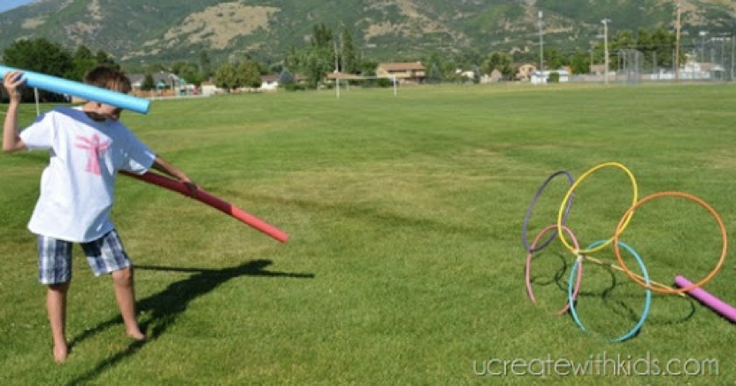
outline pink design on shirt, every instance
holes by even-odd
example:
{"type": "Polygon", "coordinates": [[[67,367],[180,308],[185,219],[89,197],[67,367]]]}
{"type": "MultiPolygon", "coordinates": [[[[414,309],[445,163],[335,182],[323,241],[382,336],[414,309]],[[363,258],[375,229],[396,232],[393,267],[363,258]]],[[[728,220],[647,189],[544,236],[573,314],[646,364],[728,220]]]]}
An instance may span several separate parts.
{"type": "Polygon", "coordinates": [[[76,147],[82,149],[88,150],[88,160],[85,171],[98,175],[101,174],[99,163],[99,156],[105,153],[108,149],[110,144],[110,139],[101,144],[99,136],[95,134],[90,138],[86,138],[82,136],[77,136],[77,142],[76,147]]]}

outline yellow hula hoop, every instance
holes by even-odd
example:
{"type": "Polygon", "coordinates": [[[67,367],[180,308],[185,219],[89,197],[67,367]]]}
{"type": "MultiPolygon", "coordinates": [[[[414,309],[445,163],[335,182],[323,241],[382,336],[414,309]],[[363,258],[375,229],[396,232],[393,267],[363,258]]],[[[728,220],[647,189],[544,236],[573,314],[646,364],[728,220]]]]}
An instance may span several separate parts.
{"type": "MultiPolygon", "coordinates": [[[[632,275],[637,278],[643,282],[647,279],[640,275],[639,275],[612,263],[602,261],[598,259],[592,257],[588,255],[579,255],[584,257],[585,259],[602,266],[606,266],[624,273],[628,275],[632,275]]],[[[651,287],[656,287],[661,288],[666,291],[675,291],[675,289],[670,286],[654,281],[650,279],[649,281],[651,287]]],[[[678,293],[678,296],[685,297],[684,293],[678,293]]],[[[648,287],[645,286],[645,288],[650,288],[648,287]]]]}
{"type": "Polygon", "coordinates": [[[664,197],[675,197],[687,199],[693,201],[703,207],[713,216],[717,223],[721,234],[722,242],[721,254],[717,263],[713,270],[706,275],[703,279],[698,282],[676,289],[669,287],[660,287],[648,285],[629,269],[625,264],[618,248],[614,242],[614,251],[621,268],[629,277],[640,285],[646,288],[660,293],[669,294],[681,294],[700,287],[712,279],[715,275],[722,267],[725,261],[728,243],[727,238],[727,230],[718,212],[703,200],[693,195],[687,193],[671,191],[655,193],[645,197],[635,203],[622,217],[613,238],[617,243],[622,230],[625,226],[624,219],[645,203],[651,200],[664,197]]]}
{"type": "MultiPolygon", "coordinates": [[[[588,254],[602,249],[608,246],[614,241],[615,235],[600,245],[590,249],[582,250],[576,250],[565,238],[563,230],[563,215],[565,211],[566,204],[572,195],[574,191],[583,180],[596,171],[605,167],[615,167],[621,169],[628,175],[633,187],[633,194],[632,207],[638,202],[638,187],[633,174],[628,168],[621,164],[616,162],[607,162],[598,165],[585,172],[581,177],[577,179],[567,192],[560,207],[557,220],[558,236],[564,245],[572,252],[576,254],[588,254]]],[[[621,226],[617,228],[617,232],[621,233],[629,223],[633,214],[633,210],[628,210],[625,215],[625,221],[622,221],[621,226]]]]}

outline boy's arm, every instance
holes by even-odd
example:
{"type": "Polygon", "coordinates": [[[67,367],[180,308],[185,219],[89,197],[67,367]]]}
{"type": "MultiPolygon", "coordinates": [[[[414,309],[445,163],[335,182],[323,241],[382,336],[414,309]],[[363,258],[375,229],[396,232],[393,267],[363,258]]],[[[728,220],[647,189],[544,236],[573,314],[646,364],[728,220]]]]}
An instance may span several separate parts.
{"type": "Polygon", "coordinates": [[[6,72],[3,80],[3,84],[9,95],[9,105],[5,117],[3,131],[3,152],[12,152],[25,149],[25,145],[19,135],[17,118],[18,110],[21,100],[21,94],[18,88],[24,81],[21,76],[21,72],[6,72]]]}
{"type": "Polygon", "coordinates": [[[190,189],[191,193],[195,196],[198,189],[196,184],[180,169],[171,164],[167,161],[157,155],[152,166],[152,168],[163,173],[167,175],[175,178],[186,185],[190,189]]]}

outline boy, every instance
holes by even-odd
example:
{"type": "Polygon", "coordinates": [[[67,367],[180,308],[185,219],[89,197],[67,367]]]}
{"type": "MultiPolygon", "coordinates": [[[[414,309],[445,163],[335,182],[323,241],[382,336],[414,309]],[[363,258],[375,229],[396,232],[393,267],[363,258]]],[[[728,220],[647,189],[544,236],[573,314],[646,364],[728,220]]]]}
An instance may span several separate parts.
{"type": "MultiPolygon", "coordinates": [[[[184,182],[195,194],[197,187],[186,174],[158,156],[132,134],[119,120],[123,109],[90,100],[78,107],[59,107],[39,116],[28,128],[19,133],[17,118],[21,98],[19,89],[24,81],[21,72],[6,72],[3,82],[10,99],[3,130],[3,152],[13,152],[25,149],[49,151],[50,160],[41,177],[40,195],[28,225],[29,230],[38,236],[39,281],[47,286],[47,310],[54,343],[53,353],[55,361],[64,363],[69,352],[65,334],[67,294],[71,279],[71,259],[72,243],[80,243],[95,275],[110,274],[113,280],[116,300],[123,319],[127,335],[142,342],[146,337],[139,327],[136,316],[133,268],[109,216],[114,196],[114,181],[119,169],[142,175],[152,168],[184,182]]],[[[120,71],[101,66],[86,74],[84,83],[128,94],[131,88],[129,78],[120,71]]]]}

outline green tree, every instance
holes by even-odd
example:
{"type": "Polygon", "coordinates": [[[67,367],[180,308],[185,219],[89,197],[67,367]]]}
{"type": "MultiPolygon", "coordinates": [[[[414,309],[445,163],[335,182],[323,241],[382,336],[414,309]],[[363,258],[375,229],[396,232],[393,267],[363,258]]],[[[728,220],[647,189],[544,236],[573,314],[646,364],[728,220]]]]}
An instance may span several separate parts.
{"type": "Polygon", "coordinates": [[[616,33],[609,45],[609,68],[612,70],[619,70],[619,54],[620,50],[631,49],[637,49],[637,44],[634,35],[630,30],[621,30],[616,33]]]}
{"type": "Polygon", "coordinates": [[[482,73],[479,67],[480,66],[474,65],[472,66],[473,76],[473,80],[472,78],[473,83],[478,84],[480,83],[482,77],[482,73]]]}
{"type": "Polygon", "coordinates": [[[358,66],[360,73],[364,75],[365,76],[375,76],[376,74],[376,69],[378,65],[378,62],[374,60],[367,59],[363,58],[360,62],[358,66]]]}
{"type": "Polygon", "coordinates": [[[327,73],[332,71],[334,66],[333,60],[332,49],[323,47],[310,47],[302,53],[300,61],[300,67],[306,76],[309,87],[317,87],[327,73]]]}
{"type": "Polygon", "coordinates": [[[259,88],[262,83],[259,64],[254,61],[250,60],[246,60],[239,63],[236,67],[236,75],[238,78],[239,87],[255,88],[259,88]]]}
{"type": "Polygon", "coordinates": [[[421,62],[428,63],[427,68],[429,69],[427,77],[427,81],[431,83],[439,83],[454,78],[456,67],[453,59],[448,57],[446,53],[434,52],[421,62]],[[432,67],[435,67],[434,71],[432,67]]]}
{"type": "MultiPolygon", "coordinates": [[[[5,65],[23,70],[36,72],[48,75],[69,79],[73,77],[75,73],[75,66],[70,53],[64,49],[57,43],[53,43],[43,38],[27,40],[24,39],[15,41],[4,50],[3,59],[5,65]]],[[[64,96],[43,90],[39,90],[39,99],[45,101],[62,101],[64,96]]],[[[24,93],[24,99],[28,98],[24,93]]]]}
{"type": "Polygon", "coordinates": [[[438,65],[436,63],[432,63],[427,77],[427,82],[430,83],[437,84],[442,82],[443,78],[443,77],[438,65]]]}
{"type": "Polygon", "coordinates": [[[261,86],[260,67],[256,62],[247,59],[241,62],[235,63],[226,62],[218,67],[215,74],[215,85],[230,92],[235,89],[244,87],[253,88],[257,88],[261,86]]]}
{"type": "Polygon", "coordinates": [[[482,64],[483,60],[483,56],[481,52],[476,48],[470,48],[462,51],[454,55],[454,61],[459,68],[466,69],[472,69],[482,64]]]}
{"type": "Polygon", "coordinates": [[[112,57],[106,52],[102,50],[98,50],[96,54],[95,53],[95,58],[98,65],[103,65],[120,70],[120,65],[116,63],[112,57]]]}
{"type": "Polygon", "coordinates": [[[279,75],[278,81],[279,85],[283,85],[284,86],[292,84],[295,82],[294,76],[293,75],[288,69],[284,68],[279,75]]]}
{"type": "Polygon", "coordinates": [[[220,65],[215,72],[214,79],[214,84],[218,87],[224,89],[228,92],[231,92],[231,90],[239,87],[237,78],[236,73],[236,67],[232,64],[227,62],[220,65]]]}
{"type": "Polygon", "coordinates": [[[170,69],[171,72],[177,75],[179,75],[184,71],[185,71],[186,67],[190,66],[190,64],[186,62],[182,61],[176,61],[171,64],[170,69]]]}
{"type": "Polygon", "coordinates": [[[313,47],[329,48],[333,48],[333,34],[331,30],[325,24],[321,23],[313,26],[312,34],[310,40],[310,45],[313,47]]]}
{"type": "Polygon", "coordinates": [[[202,75],[200,74],[198,65],[193,63],[178,61],[173,63],[171,67],[171,72],[183,79],[188,83],[194,84],[200,87],[203,80],[202,75]]]}
{"type": "Polygon", "coordinates": [[[501,73],[502,77],[505,79],[511,79],[514,75],[514,70],[512,66],[511,60],[511,56],[508,54],[500,52],[494,52],[489,54],[486,58],[481,64],[481,70],[487,74],[491,74],[495,70],[501,73]]]}
{"type": "Polygon", "coordinates": [[[285,65],[298,71],[305,76],[309,87],[316,88],[323,79],[326,73],[331,72],[335,70],[335,46],[332,33],[326,25],[322,24],[318,24],[313,27],[313,32],[310,38],[310,45],[300,50],[293,49],[285,61],[285,65]]]}
{"type": "Polygon", "coordinates": [[[143,81],[141,85],[141,89],[146,91],[155,89],[156,86],[155,83],[153,76],[151,72],[146,72],[143,81]]]}
{"type": "MultiPolygon", "coordinates": [[[[659,27],[652,33],[651,37],[653,52],[655,53],[656,65],[659,67],[672,68],[674,64],[673,62],[676,43],[676,35],[670,32],[663,27],[659,27]]],[[[685,56],[683,52],[681,52],[680,63],[685,63],[685,56]]]]}
{"type": "Polygon", "coordinates": [[[341,34],[341,61],[340,59],[341,64],[340,71],[347,73],[357,73],[359,70],[359,62],[356,48],[351,33],[347,27],[343,27],[341,34]]]}
{"type": "Polygon", "coordinates": [[[70,79],[73,79],[77,81],[82,81],[86,73],[90,70],[96,66],[97,62],[92,52],[89,48],[84,45],[80,45],[76,50],[72,58],[73,63],[74,67],[73,72],[70,76],[70,79]]]}
{"type": "Polygon", "coordinates": [[[66,78],[70,78],[74,73],[74,65],[71,54],[63,48],[58,43],[53,43],[43,38],[29,40],[19,40],[12,43],[4,50],[3,58],[5,65],[25,70],[32,71],[54,76],[66,78]]]}
{"type": "Polygon", "coordinates": [[[576,50],[570,59],[570,67],[572,74],[585,74],[590,73],[590,61],[589,57],[586,53],[579,50],[576,50]]]}
{"type": "Polygon", "coordinates": [[[206,50],[201,50],[199,54],[199,73],[202,79],[208,79],[212,74],[212,66],[211,61],[208,54],[206,50]]]}
{"type": "Polygon", "coordinates": [[[566,58],[562,55],[559,52],[556,48],[544,48],[544,58],[545,70],[556,70],[568,64],[566,58]]]}

